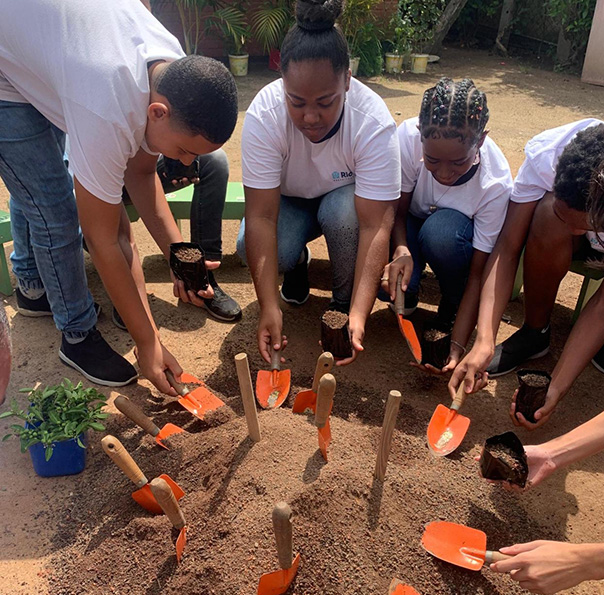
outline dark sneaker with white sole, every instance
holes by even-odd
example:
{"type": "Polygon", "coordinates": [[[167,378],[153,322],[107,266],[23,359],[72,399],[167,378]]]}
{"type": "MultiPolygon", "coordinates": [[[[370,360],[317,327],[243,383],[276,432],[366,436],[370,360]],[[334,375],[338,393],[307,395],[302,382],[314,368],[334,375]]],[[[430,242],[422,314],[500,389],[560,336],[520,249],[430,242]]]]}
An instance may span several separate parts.
{"type": "MultiPolygon", "coordinates": [[[[17,300],[17,310],[19,314],[28,317],[33,317],[52,316],[51,308],[47,298],[47,294],[45,293],[39,298],[33,300],[27,297],[20,291],[19,287],[17,287],[15,293],[17,300]]],[[[95,302],[94,306],[97,317],[99,316],[102,310],[100,304],[95,302]]]]}
{"type": "Polygon", "coordinates": [[[116,327],[120,328],[119,329],[127,332],[128,331],[127,327],[124,322],[119,313],[115,307],[113,307],[112,310],[112,321],[116,327]]]}
{"type": "Polygon", "coordinates": [[[214,277],[212,271],[208,271],[208,278],[214,292],[214,297],[210,299],[204,299],[204,307],[212,317],[221,321],[230,322],[238,321],[242,316],[241,308],[237,302],[231,297],[219,286],[214,277]]]}
{"type": "Polygon", "coordinates": [[[59,354],[60,359],[67,365],[79,371],[90,381],[104,386],[117,387],[126,385],[134,381],[138,376],[135,367],[110,347],[97,329],[93,327],[84,340],[76,344],[70,344],[63,336],[59,354]]]}
{"type": "Polygon", "coordinates": [[[592,365],[599,371],[604,374],[604,345],[596,354],[591,361],[592,365]]]}
{"type": "Polygon", "coordinates": [[[495,352],[494,356],[486,370],[491,378],[501,376],[514,370],[525,361],[539,358],[546,355],[549,351],[549,347],[551,332],[550,325],[543,329],[532,329],[525,325],[517,331],[502,343],[496,346],[495,352]]]}
{"type": "Polygon", "coordinates": [[[308,276],[308,267],[311,260],[311,254],[309,248],[305,246],[303,261],[295,266],[293,270],[284,273],[283,283],[280,290],[281,297],[285,302],[298,305],[302,305],[308,300],[310,293],[310,288],[308,276]]]}

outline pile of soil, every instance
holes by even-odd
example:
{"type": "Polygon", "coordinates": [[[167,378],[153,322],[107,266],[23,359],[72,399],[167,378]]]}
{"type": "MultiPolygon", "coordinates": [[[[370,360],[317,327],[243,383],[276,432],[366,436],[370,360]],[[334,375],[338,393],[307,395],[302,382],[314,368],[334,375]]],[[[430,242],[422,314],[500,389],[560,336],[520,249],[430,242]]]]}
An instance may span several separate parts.
{"type": "Polygon", "coordinates": [[[541,388],[549,385],[550,381],[546,376],[540,375],[533,373],[523,375],[522,379],[526,384],[532,388],[541,388]]]}
{"type": "Polygon", "coordinates": [[[209,425],[178,411],[155,421],[161,425],[170,420],[191,432],[171,438],[172,451],[166,451],[120,416],[110,418],[108,429],[120,439],[150,479],[161,472],[169,474],[186,491],[181,505],[188,524],[188,541],[181,564],[176,563],[170,523],[165,516],[151,516],[129,497],[134,487],[100,450],[99,438],[94,436],[89,467],[65,506],[64,519],[53,543],[58,551],[53,559],[48,578],[52,595],[125,593],[136,595],[188,593],[227,595],[255,593],[260,575],[279,569],[270,517],[275,502],[285,499],[294,511],[294,551],[302,553],[301,567],[289,595],[385,594],[394,576],[415,587],[421,595],[508,594],[523,592],[506,576],[488,572],[471,573],[435,559],[421,549],[420,540],[425,524],[438,518],[463,523],[488,531],[489,546],[495,548],[540,537],[546,539],[550,533],[530,519],[516,501],[494,503],[486,496],[491,487],[479,478],[473,456],[464,453],[455,460],[432,457],[416,424],[412,409],[399,417],[385,482],[374,480],[373,473],[381,428],[331,417],[332,444],[329,463],[325,463],[317,448],[317,431],[309,417],[283,409],[259,412],[263,440],[255,444],[248,438],[244,419],[228,408],[209,425]]]}
{"type": "Polygon", "coordinates": [[[183,247],[178,249],[175,253],[176,256],[180,261],[190,263],[198,262],[202,258],[202,254],[200,250],[196,248],[187,247],[183,247]]]}

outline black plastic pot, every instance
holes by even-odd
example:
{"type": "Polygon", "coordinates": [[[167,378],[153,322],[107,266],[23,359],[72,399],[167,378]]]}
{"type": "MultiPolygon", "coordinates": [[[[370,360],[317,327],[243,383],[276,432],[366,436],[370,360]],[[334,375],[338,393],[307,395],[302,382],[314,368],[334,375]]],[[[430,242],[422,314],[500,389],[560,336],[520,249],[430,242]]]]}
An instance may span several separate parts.
{"type": "Polygon", "coordinates": [[[184,282],[186,289],[197,293],[198,291],[207,289],[209,284],[204,252],[199,244],[191,242],[182,242],[178,243],[174,243],[170,245],[170,266],[176,277],[184,282]],[[194,262],[189,262],[181,260],[177,255],[178,251],[184,248],[197,249],[201,254],[201,258],[194,262]]]}
{"type": "Polygon", "coordinates": [[[342,319],[342,325],[334,325],[326,323],[326,317],[333,313],[330,311],[326,311],[321,318],[321,343],[323,350],[331,353],[335,358],[347,358],[351,357],[353,353],[349,330],[348,316],[338,312],[334,313],[342,319]]]}
{"type": "Polygon", "coordinates": [[[480,468],[482,476],[487,479],[498,481],[507,481],[525,488],[529,470],[526,453],[520,439],[512,432],[507,432],[487,439],[480,457],[480,468]]]}
{"type": "Polygon", "coordinates": [[[436,329],[429,328],[424,330],[421,341],[422,355],[422,364],[429,364],[441,370],[445,365],[450,354],[451,338],[451,334],[448,333],[436,340],[429,338],[430,333],[441,332],[436,329]]]}
{"type": "Polygon", "coordinates": [[[519,389],[516,398],[516,412],[520,412],[529,422],[534,423],[537,421],[534,416],[535,412],[544,405],[547,393],[551,380],[551,376],[546,372],[538,370],[528,370],[524,369],[517,372],[519,384],[519,389]],[[530,383],[530,378],[531,374],[547,381],[543,386],[536,386],[530,383]]]}

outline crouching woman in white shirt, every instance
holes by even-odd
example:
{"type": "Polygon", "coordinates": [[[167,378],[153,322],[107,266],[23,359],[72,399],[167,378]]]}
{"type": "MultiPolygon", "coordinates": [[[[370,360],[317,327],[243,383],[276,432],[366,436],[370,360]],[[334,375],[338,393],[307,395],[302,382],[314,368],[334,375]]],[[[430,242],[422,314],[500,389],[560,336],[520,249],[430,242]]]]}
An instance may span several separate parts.
{"type": "Polygon", "coordinates": [[[242,161],[246,208],[237,243],[238,252],[250,267],[261,310],[258,332],[258,347],[264,358],[270,362],[271,349],[277,351],[285,346],[278,288],[278,272],[285,272],[280,294],[285,301],[301,305],[309,298],[308,265],[311,256],[305,244],[321,235],[325,236],[332,265],[333,299],[330,308],[349,312],[353,355],[337,364],[349,364],[363,348],[365,324],[375,299],[381,272],[388,258],[389,240],[400,189],[400,160],[396,126],[381,98],[357,80],[351,79],[347,42],[334,23],[342,8],[342,0],[328,0],[323,3],[297,1],[296,23],[288,33],[281,48],[282,78],[264,87],[255,98],[247,111],[242,135],[242,161]]]}

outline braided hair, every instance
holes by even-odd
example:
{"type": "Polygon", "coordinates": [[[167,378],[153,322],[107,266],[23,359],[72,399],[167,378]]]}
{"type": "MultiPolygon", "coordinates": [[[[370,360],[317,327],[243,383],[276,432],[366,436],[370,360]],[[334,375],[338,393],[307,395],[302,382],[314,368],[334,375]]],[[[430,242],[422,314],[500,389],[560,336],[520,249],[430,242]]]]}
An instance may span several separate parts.
{"type": "Polygon", "coordinates": [[[423,138],[439,136],[446,138],[459,138],[462,143],[469,139],[472,145],[477,144],[484,133],[489,117],[486,94],[478,90],[471,79],[466,79],[456,82],[449,78],[441,78],[437,85],[425,91],[423,98],[419,116],[419,125],[421,134],[423,138]]]}
{"type": "Polygon", "coordinates": [[[345,37],[335,23],[343,8],[343,0],[296,0],[296,23],[286,35],[281,47],[281,72],[286,74],[290,62],[299,62],[309,60],[329,60],[335,73],[339,73],[347,71],[349,67],[349,51],[345,37]]]}

